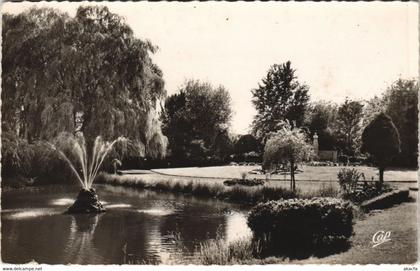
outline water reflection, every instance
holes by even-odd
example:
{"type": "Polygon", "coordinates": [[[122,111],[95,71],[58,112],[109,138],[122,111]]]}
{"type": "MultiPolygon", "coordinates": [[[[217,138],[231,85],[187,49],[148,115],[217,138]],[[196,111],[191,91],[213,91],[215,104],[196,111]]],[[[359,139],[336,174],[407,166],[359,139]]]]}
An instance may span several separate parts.
{"type": "Polygon", "coordinates": [[[247,220],[243,213],[235,212],[231,212],[230,214],[226,216],[226,223],[225,238],[227,242],[232,242],[236,240],[251,236],[252,232],[251,231],[247,225],[247,220]]]}
{"type": "Polygon", "coordinates": [[[148,214],[150,215],[161,216],[165,216],[170,214],[174,211],[169,210],[159,209],[148,209],[146,210],[136,210],[140,213],[148,214]]]}
{"type": "Polygon", "coordinates": [[[62,214],[68,204],[73,202],[72,198],[76,193],[78,188],[62,189],[54,187],[49,190],[43,187],[43,192],[26,190],[22,193],[2,193],[2,256],[3,261],[11,263],[23,263],[34,260],[40,263],[61,264],[116,264],[131,263],[138,264],[179,262],[180,257],[177,245],[174,241],[175,233],[186,248],[182,256],[189,256],[199,243],[209,239],[215,238],[219,235],[229,241],[248,235],[249,231],[246,225],[245,211],[238,206],[214,200],[204,200],[186,196],[122,188],[102,185],[96,188],[102,201],[106,203],[107,213],[92,215],[66,215],[62,214]],[[31,206],[43,206],[48,208],[31,208],[31,206]]]}
{"type": "Polygon", "coordinates": [[[107,208],[105,209],[120,208],[129,208],[132,206],[129,204],[110,204],[106,205],[103,205],[107,208]]]}
{"type": "Polygon", "coordinates": [[[87,214],[82,215],[71,215],[70,233],[68,239],[63,257],[65,263],[87,264],[93,260],[100,262],[103,260],[94,245],[93,240],[94,234],[99,221],[102,214],[87,214]]]}
{"type": "Polygon", "coordinates": [[[2,213],[4,213],[7,218],[12,219],[27,219],[42,216],[46,216],[53,215],[57,213],[57,210],[44,208],[45,209],[18,209],[7,211],[2,211],[2,213]]]}
{"type": "Polygon", "coordinates": [[[53,205],[64,206],[70,206],[75,200],[76,199],[66,198],[59,198],[61,199],[56,199],[51,201],[52,206],[53,205]]]}

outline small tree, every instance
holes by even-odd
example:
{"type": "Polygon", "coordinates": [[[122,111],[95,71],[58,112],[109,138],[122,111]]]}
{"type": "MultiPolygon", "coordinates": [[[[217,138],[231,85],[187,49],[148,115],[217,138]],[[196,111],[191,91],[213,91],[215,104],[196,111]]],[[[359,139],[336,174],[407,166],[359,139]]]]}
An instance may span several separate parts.
{"type": "Polygon", "coordinates": [[[305,134],[298,128],[292,129],[290,125],[287,125],[268,139],[264,151],[264,167],[270,169],[276,166],[280,163],[288,163],[290,167],[290,173],[291,177],[290,182],[290,187],[294,192],[296,188],[295,181],[295,166],[300,162],[308,160],[313,156],[314,152],[311,144],[309,144],[306,140],[305,134]]]}
{"type": "Polygon", "coordinates": [[[383,182],[383,177],[385,168],[392,158],[400,152],[400,143],[399,134],[397,129],[392,121],[390,117],[383,113],[380,113],[364,130],[362,136],[362,146],[361,151],[366,152],[372,155],[375,163],[379,170],[380,186],[382,186],[383,182]]]}

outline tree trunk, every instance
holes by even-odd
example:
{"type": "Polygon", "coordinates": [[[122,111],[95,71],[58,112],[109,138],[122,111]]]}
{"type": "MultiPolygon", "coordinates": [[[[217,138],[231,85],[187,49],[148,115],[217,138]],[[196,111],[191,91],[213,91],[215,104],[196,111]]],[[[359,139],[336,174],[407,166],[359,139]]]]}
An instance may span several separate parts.
{"type": "Polygon", "coordinates": [[[385,168],[384,166],[380,166],[379,169],[379,185],[381,189],[384,181],[384,172],[385,168]]]}
{"type": "Polygon", "coordinates": [[[290,168],[291,172],[290,170],[291,178],[291,187],[292,191],[295,191],[296,188],[295,183],[294,165],[294,162],[292,161],[290,161],[290,168]]]}

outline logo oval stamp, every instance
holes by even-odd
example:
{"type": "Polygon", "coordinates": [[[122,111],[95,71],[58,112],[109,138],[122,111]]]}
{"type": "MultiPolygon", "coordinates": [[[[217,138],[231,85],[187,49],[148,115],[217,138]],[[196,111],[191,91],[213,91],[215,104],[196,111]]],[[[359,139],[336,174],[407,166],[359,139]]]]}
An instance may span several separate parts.
{"type": "Polygon", "coordinates": [[[382,244],[386,242],[391,241],[390,237],[391,235],[391,231],[387,231],[382,230],[378,231],[373,235],[372,240],[373,245],[372,248],[373,248],[382,244]]]}

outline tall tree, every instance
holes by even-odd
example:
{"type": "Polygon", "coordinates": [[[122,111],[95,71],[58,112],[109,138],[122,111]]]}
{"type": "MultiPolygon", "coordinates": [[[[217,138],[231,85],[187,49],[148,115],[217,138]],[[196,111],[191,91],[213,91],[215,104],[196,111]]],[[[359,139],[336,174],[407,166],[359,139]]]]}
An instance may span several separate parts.
{"type": "Polygon", "coordinates": [[[384,173],[385,169],[388,165],[392,158],[400,152],[400,141],[398,131],[390,117],[383,113],[380,113],[364,130],[362,136],[362,152],[367,152],[373,156],[375,163],[379,169],[380,184],[382,185],[384,180],[384,173]]]}
{"type": "Polygon", "coordinates": [[[368,101],[365,107],[364,114],[363,125],[366,127],[379,113],[385,113],[392,118],[393,122],[398,130],[401,142],[401,152],[394,158],[393,165],[400,166],[417,167],[418,143],[418,95],[419,89],[417,80],[411,79],[398,79],[379,97],[375,97],[368,101]]]}
{"type": "Polygon", "coordinates": [[[216,157],[220,162],[224,162],[227,161],[228,156],[232,154],[233,153],[233,149],[234,147],[232,138],[230,134],[229,133],[228,129],[224,129],[219,131],[214,140],[211,147],[211,151],[214,157],[216,157]]]}
{"type": "Polygon", "coordinates": [[[418,145],[418,102],[419,88],[417,80],[407,80],[399,79],[387,89],[384,97],[387,102],[386,112],[391,118],[398,130],[401,142],[401,152],[396,158],[396,165],[401,166],[417,167],[418,145]]]}
{"type": "Polygon", "coordinates": [[[62,132],[73,132],[78,128],[90,141],[99,134],[108,140],[121,136],[131,139],[139,155],[159,155],[165,152],[165,138],[160,129],[159,119],[155,109],[157,101],[165,96],[164,83],[160,69],[153,63],[150,56],[156,49],[150,42],[135,38],[131,29],[120,16],[109,11],[107,7],[95,6],[78,7],[75,17],[71,17],[54,9],[33,9],[17,15],[4,14],[2,32],[3,42],[2,81],[3,119],[2,126],[3,130],[13,131],[16,135],[26,139],[30,142],[41,139],[50,140],[62,132]],[[79,127],[76,127],[75,118],[79,118],[79,127]]]}
{"type": "Polygon", "coordinates": [[[324,101],[318,101],[320,102],[315,102],[310,105],[305,115],[305,126],[309,131],[310,136],[312,136],[316,133],[319,138],[319,148],[322,150],[331,150],[336,148],[337,139],[334,135],[333,131],[336,120],[337,113],[338,109],[337,105],[333,103],[324,101]]]}
{"type": "Polygon", "coordinates": [[[232,113],[231,109],[229,93],[221,86],[215,88],[208,83],[203,83],[199,81],[189,80],[179,89],[179,93],[170,96],[166,99],[163,117],[164,129],[164,133],[168,136],[170,149],[172,158],[177,161],[191,162],[193,156],[204,156],[206,150],[211,149],[217,135],[228,128],[232,113]],[[196,149],[201,149],[196,153],[196,149]]]}
{"type": "Polygon", "coordinates": [[[252,152],[261,153],[262,149],[261,143],[252,135],[250,134],[244,134],[246,135],[241,135],[237,141],[235,143],[234,148],[234,152],[237,154],[244,154],[250,152],[252,152]]]}
{"type": "Polygon", "coordinates": [[[359,150],[360,146],[361,127],[363,114],[363,104],[358,101],[353,101],[346,98],[345,102],[338,108],[335,131],[338,137],[339,143],[343,152],[349,155],[354,155],[359,150]]]}
{"type": "Polygon", "coordinates": [[[253,99],[252,101],[257,110],[257,114],[253,122],[253,133],[260,139],[265,140],[269,132],[276,132],[284,123],[287,119],[293,125],[300,127],[304,119],[304,114],[308,104],[309,98],[307,86],[298,82],[294,69],[292,69],[290,60],[287,62],[279,65],[277,64],[271,66],[262,82],[256,89],[252,90],[253,99]]]}

